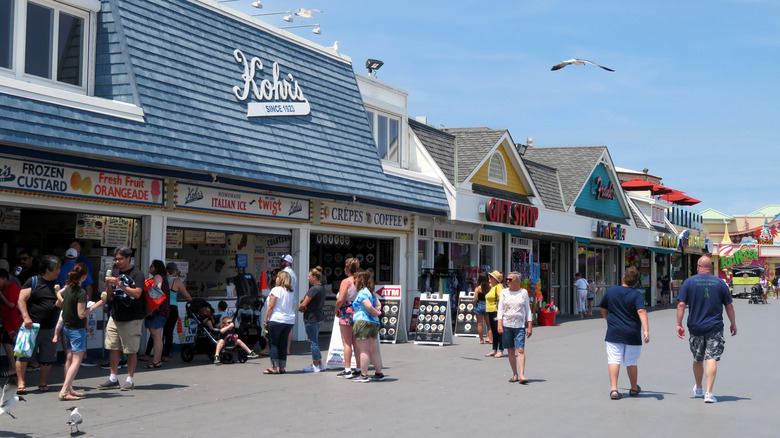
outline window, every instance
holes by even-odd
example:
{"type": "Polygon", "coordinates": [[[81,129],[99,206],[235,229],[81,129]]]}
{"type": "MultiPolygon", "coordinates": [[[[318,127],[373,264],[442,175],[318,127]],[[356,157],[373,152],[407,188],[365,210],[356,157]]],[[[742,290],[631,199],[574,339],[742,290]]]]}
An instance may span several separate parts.
{"type": "Polygon", "coordinates": [[[395,164],[400,164],[401,158],[401,142],[400,131],[401,121],[400,117],[396,117],[368,110],[366,112],[369,125],[374,135],[379,155],[382,160],[391,162],[395,164]]]}
{"type": "MultiPolygon", "coordinates": [[[[86,91],[86,76],[90,28],[90,11],[47,0],[26,1],[22,0],[0,0],[0,67],[11,70],[16,79],[32,82],[42,81],[62,85],[65,89],[86,91]],[[14,21],[15,9],[24,13],[23,18],[19,21],[14,21]]],[[[75,0],[71,3],[83,5],[96,13],[99,2],[75,0]]]]}
{"type": "Polygon", "coordinates": [[[499,152],[494,153],[489,162],[488,173],[488,180],[494,182],[505,184],[507,181],[506,170],[503,158],[499,152]]]}

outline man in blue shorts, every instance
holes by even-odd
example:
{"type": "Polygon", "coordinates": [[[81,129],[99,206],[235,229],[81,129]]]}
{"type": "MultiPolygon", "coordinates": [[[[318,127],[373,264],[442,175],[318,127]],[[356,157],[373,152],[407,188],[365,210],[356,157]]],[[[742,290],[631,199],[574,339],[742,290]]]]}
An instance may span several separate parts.
{"type": "Polygon", "coordinates": [[[608,359],[608,368],[611,387],[610,396],[611,400],[618,400],[622,397],[617,386],[621,363],[625,366],[630,383],[629,396],[638,396],[642,389],[637,385],[638,369],[638,359],[641,353],[642,339],[646,343],[650,342],[648,319],[643,296],[638,290],[634,289],[640,278],[639,271],[634,267],[628,267],[624,273],[622,286],[610,287],[606,292],[599,306],[602,314],[607,323],[607,330],[605,339],[608,359]]]}
{"type": "Polygon", "coordinates": [[[683,340],[685,336],[685,329],[681,326],[686,306],[690,307],[687,324],[690,334],[690,349],[694,356],[693,369],[695,384],[693,390],[695,398],[704,398],[704,403],[717,403],[717,398],[711,393],[717,372],[717,364],[724,350],[725,340],[723,333],[724,327],[722,315],[724,307],[731,324],[730,329],[732,337],[737,334],[734,309],[730,292],[725,282],[712,274],[713,263],[709,257],[703,256],[697,261],[697,274],[687,279],[683,284],[678,294],[677,319],[677,335],[683,340]],[[706,391],[702,392],[702,379],[705,373],[704,365],[706,359],[706,391]]]}

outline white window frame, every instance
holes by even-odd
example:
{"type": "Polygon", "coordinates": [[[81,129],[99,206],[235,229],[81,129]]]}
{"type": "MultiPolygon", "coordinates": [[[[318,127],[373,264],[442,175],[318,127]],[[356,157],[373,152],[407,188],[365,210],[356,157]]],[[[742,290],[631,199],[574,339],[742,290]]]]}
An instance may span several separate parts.
{"type": "Polygon", "coordinates": [[[43,86],[85,95],[91,94],[94,78],[94,58],[95,54],[97,13],[100,9],[100,2],[96,0],[71,0],[63,1],[41,0],[15,0],[13,8],[14,20],[14,27],[12,35],[12,64],[10,69],[0,68],[0,78],[5,77],[9,79],[26,83],[43,86]],[[51,74],[53,78],[47,78],[25,73],[25,68],[27,25],[27,7],[30,2],[55,11],[52,30],[51,74]],[[59,13],[65,13],[82,19],[84,24],[81,54],[81,86],[57,81],[59,13]]]}
{"type": "MultiPolygon", "coordinates": [[[[388,136],[389,134],[390,119],[396,121],[398,125],[397,140],[397,160],[390,160],[380,156],[381,162],[397,167],[401,167],[401,165],[404,153],[403,130],[403,124],[404,118],[400,115],[391,113],[366,106],[366,118],[370,118],[369,122],[375,142],[377,153],[379,154],[379,116],[386,117],[388,120],[388,136]]],[[[388,150],[389,152],[389,138],[388,140],[388,150]]]]}
{"type": "Polygon", "coordinates": [[[507,170],[505,162],[501,153],[497,151],[491,157],[488,164],[488,180],[492,182],[503,184],[507,184],[507,170]],[[500,165],[501,175],[495,175],[494,170],[494,161],[498,167],[500,165]]]}

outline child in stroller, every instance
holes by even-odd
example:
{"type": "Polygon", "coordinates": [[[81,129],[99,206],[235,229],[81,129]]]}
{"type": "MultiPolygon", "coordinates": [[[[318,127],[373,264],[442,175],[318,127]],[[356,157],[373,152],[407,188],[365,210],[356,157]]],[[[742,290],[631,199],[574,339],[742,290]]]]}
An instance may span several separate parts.
{"type": "MultiPolygon", "coordinates": [[[[191,362],[196,354],[205,354],[210,360],[214,359],[220,333],[218,321],[214,315],[213,307],[205,300],[201,298],[194,298],[192,301],[187,303],[185,307],[189,321],[195,321],[197,326],[194,343],[182,345],[181,355],[183,362],[191,362]]],[[[246,353],[241,349],[237,356],[237,360],[242,363],[246,361],[247,357],[246,353]]],[[[225,351],[234,349],[234,347],[226,347],[225,351]]],[[[229,361],[233,361],[232,353],[229,361]]]]}
{"type": "Polygon", "coordinates": [[[255,357],[258,355],[253,351],[241,340],[236,332],[235,324],[229,316],[222,317],[222,319],[219,331],[219,339],[216,346],[216,350],[214,358],[215,365],[219,365],[222,363],[230,363],[233,361],[232,352],[236,346],[240,347],[246,354],[247,357],[255,357]]]}
{"type": "Polygon", "coordinates": [[[752,286],[750,295],[748,299],[748,304],[756,304],[760,303],[765,304],[762,287],[758,283],[752,286]]]}

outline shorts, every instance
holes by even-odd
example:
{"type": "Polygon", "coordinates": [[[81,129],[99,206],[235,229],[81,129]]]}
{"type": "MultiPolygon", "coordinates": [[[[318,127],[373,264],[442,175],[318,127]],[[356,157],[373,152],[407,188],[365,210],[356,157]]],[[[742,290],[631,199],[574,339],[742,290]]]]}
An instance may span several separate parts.
{"type": "Polygon", "coordinates": [[[62,331],[65,336],[66,341],[65,344],[65,349],[69,350],[73,353],[78,353],[86,351],[86,329],[71,329],[66,326],[63,326],[62,331]]]}
{"type": "Polygon", "coordinates": [[[379,331],[380,326],[379,324],[367,321],[354,321],[353,331],[354,339],[357,340],[364,340],[377,338],[379,331]]]}
{"type": "Polygon", "coordinates": [[[56,360],[57,346],[52,340],[55,332],[54,328],[49,329],[40,329],[36,339],[36,344],[33,350],[33,354],[31,358],[17,357],[16,359],[22,362],[38,362],[45,365],[51,364],[56,360]]]}
{"type": "Polygon", "coordinates": [[[5,344],[9,344],[14,345],[18,331],[18,330],[11,331],[7,331],[3,330],[1,335],[0,336],[0,343],[5,344]]]}
{"type": "Polygon", "coordinates": [[[342,306],[338,313],[339,321],[339,325],[350,326],[354,325],[353,316],[354,310],[352,306],[352,301],[346,301],[342,306]]]}
{"type": "Polygon", "coordinates": [[[108,350],[120,350],[125,354],[135,354],[139,351],[143,321],[142,319],[137,320],[118,322],[114,321],[113,317],[110,317],[105,329],[106,334],[105,341],[105,348],[108,350]]]}
{"type": "Polygon", "coordinates": [[[712,359],[719,361],[725,346],[725,339],[722,331],[717,333],[703,336],[695,336],[691,335],[689,341],[690,345],[690,349],[693,355],[695,362],[700,362],[712,359]]]}
{"type": "Polygon", "coordinates": [[[167,318],[162,316],[157,315],[153,317],[144,319],[144,324],[145,328],[150,329],[162,329],[167,321],[167,318]]]}
{"type": "Polygon", "coordinates": [[[485,315],[486,313],[486,302],[484,301],[478,301],[474,309],[475,314],[485,315]]]}
{"type": "Polygon", "coordinates": [[[502,338],[503,348],[510,349],[525,349],[526,333],[526,327],[513,328],[515,327],[503,327],[503,331],[502,338]]]}
{"type": "Polygon", "coordinates": [[[615,364],[627,366],[636,366],[641,353],[641,345],[630,345],[622,343],[606,342],[606,348],[608,359],[608,364],[615,364]]]}

